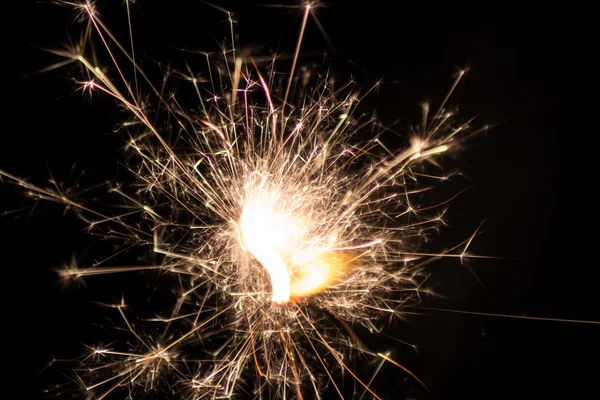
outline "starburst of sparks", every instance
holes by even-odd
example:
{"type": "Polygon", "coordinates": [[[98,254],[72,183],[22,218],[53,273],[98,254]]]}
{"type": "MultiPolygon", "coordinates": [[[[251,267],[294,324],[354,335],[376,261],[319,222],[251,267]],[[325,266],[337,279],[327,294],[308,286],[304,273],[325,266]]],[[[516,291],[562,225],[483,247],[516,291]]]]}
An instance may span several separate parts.
{"type": "MultiPolygon", "coordinates": [[[[133,393],[160,389],[188,399],[235,397],[245,392],[257,398],[320,398],[324,386],[329,385],[343,398],[335,370],[351,375],[364,393],[380,398],[370,385],[383,363],[388,362],[421,381],[388,354],[372,352],[352,329],[360,325],[374,334],[382,330],[381,319],[402,318],[404,307],[418,303],[424,292],[425,265],[444,256],[465,258],[473,236],[446,252],[429,254],[422,248],[423,238],[440,227],[448,200],[437,204],[421,203],[422,194],[449,177],[438,165],[439,158],[467,136],[476,133],[446,108],[447,96],[433,114],[425,106],[422,123],[411,131],[409,145],[400,150],[387,148],[379,137],[386,130],[360,109],[362,95],[351,82],[340,84],[326,71],[300,67],[297,62],[305,29],[315,5],[305,5],[295,54],[289,74],[275,74],[276,56],[266,68],[236,52],[233,38],[218,54],[200,53],[202,77],[188,63],[185,70],[168,70],[162,86],[156,86],[136,61],[133,43],[124,44],[110,31],[92,2],[60,2],[74,7],[85,24],[84,34],[75,45],[51,52],[64,58],[46,71],[73,64],[80,66],[87,78],[80,83],[82,91],[107,95],[123,108],[126,119],[118,133],[128,137],[126,147],[138,160],[129,167],[136,180],[135,186],[111,185],[108,192],[123,201],[119,208],[94,207],[55,184],[44,188],[1,170],[0,176],[23,187],[32,198],[64,204],[88,224],[90,232],[125,243],[120,251],[147,250],[150,265],[109,266],[110,259],[85,268],[75,260],[59,272],[63,280],[76,281],[95,275],[157,270],[177,293],[166,315],[146,320],[147,330],[132,322],[125,301],[106,305],[116,310],[133,340],[90,348],[73,370],[74,380],[88,399],[139,398],[133,393]],[[349,360],[358,353],[372,356],[379,364],[371,377],[362,377],[350,367],[349,360]],[[186,108],[176,92],[168,92],[168,81],[177,78],[189,84],[197,96],[192,107],[186,108]],[[99,41],[110,64],[98,65],[91,39],[99,41]]],[[[448,95],[464,75],[461,70],[448,95]]]]}

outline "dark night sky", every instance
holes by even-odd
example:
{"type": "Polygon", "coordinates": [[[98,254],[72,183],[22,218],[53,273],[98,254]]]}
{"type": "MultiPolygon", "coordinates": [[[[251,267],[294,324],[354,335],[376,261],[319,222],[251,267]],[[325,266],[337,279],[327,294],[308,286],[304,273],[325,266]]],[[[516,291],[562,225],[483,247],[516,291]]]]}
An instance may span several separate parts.
{"type": "MultiPolygon", "coordinates": [[[[442,231],[442,243],[470,234],[484,218],[485,233],[477,238],[471,251],[509,259],[474,261],[468,265],[485,286],[481,286],[467,267],[447,261],[432,266],[431,282],[443,297],[426,299],[424,306],[493,313],[599,321],[596,245],[599,208],[592,189],[597,182],[595,100],[594,25],[586,20],[586,10],[527,6],[410,2],[368,1],[354,7],[348,2],[332,1],[317,15],[335,47],[334,54],[313,22],[308,24],[303,60],[322,60],[309,54],[329,53],[337,77],[353,76],[364,89],[381,79],[386,83],[364,102],[387,125],[394,123],[397,131],[420,119],[419,102],[442,100],[459,68],[472,68],[451,99],[463,118],[477,116],[476,124],[496,125],[488,133],[470,141],[451,163],[462,170],[472,185],[453,205],[448,213],[450,227],[442,231]]],[[[396,368],[386,368],[373,386],[384,398],[578,398],[596,393],[600,331],[599,325],[536,321],[435,312],[428,312],[390,328],[390,335],[419,345],[419,354],[393,341],[381,343],[430,387],[429,394],[396,368]]],[[[120,138],[110,133],[118,119],[118,111],[109,101],[83,99],[68,78],[77,71],[65,69],[23,78],[24,74],[48,65],[54,58],[34,47],[54,47],[71,32],[72,13],[67,9],[24,0],[13,13],[16,26],[4,26],[3,75],[3,123],[0,145],[0,168],[39,183],[48,179],[51,172],[61,181],[71,182],[70,171],[88,170],[87,182],[99,182],[124,172],[117,167],[121,148],[120,138]]],[[[61,291],[52,269],[69,260],[75,249],[78,254],[94,254],[95,242],[80,232],[84,226],[56,205],[38,204],[33,212],[27,210],[0,218],[0,250],[4,256],[5,315],[2,325],[10,355],[7,366],[17,371],[22,395],[10,398],[35,398],[46,379],[36,375],[54,355],[71,354],[94,335],[91,326],[106,313],[92,304],[107,290],[117,294],[123,287],[136,287],[135,277],[102,280],[86,289],[61,291]]],[[[169,60],[177,57],[176,48],[216,48],[229,29],[224,18],[198,1],[142,2],[135,9],[138,47],[147,60],[169,60]]],[[[300,11],[218,1],[236,13],[241,46],[251,46],[264,55],[275,49],[292,52],[300,21],[300,11]]],[[[29,206],[14,186],[0,184],[0,211],[29,206]]],[[[103,18],[121,34],[126,34],[125,11],[116,7],[103,18]]]]}

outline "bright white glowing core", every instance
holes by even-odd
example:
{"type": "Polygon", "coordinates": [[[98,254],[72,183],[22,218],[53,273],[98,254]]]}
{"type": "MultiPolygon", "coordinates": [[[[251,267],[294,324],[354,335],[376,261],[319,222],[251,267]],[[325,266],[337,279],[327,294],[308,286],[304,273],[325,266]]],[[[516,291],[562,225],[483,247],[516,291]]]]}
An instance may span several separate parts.
{"type": "Polygon", "coordinates": [[[244,247],[259,261],[269,274],[272,286],[272,301],[280,303],[289,301],[291,292],[290,273],[282,255],[290,251],[292,244],[297,240],[300,233],[299,224],[292,218],[275,210],[273,202],[263,198],[249,203],[244,206],[240,222],[241,240],[244,247]]]}
{"type": "Polygon", "coordinates": [[[272,288],[272,301],[279,303],[286,303],[292,298],[307,296],[325,289],[345,269],[347,262],[342,254],[332,252],[336,236],[332,236],[325,240],[319,240],[311,233],[309,221],[278,206],[280,197],[272,193],[263,193],[245,203],[239,223],[239,232],[241,245],[247,251],[262,265],[269,275],[272,288]]]}

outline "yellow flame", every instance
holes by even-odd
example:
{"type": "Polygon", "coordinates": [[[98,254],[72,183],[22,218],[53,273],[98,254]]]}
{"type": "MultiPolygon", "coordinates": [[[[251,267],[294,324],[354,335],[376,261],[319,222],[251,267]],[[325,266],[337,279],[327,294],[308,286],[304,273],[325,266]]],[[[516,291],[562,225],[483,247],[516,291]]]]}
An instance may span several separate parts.
{"type": "Polygon", "coordinates": [[[318,254],[311,259],[306,261],[299,265],[291,275],[291,297],[301,297],[317,293],[324,289],[335,281],[335,280],[346,268],[346,263],[341,256],[330,252],[324,252],[318,254]]]}

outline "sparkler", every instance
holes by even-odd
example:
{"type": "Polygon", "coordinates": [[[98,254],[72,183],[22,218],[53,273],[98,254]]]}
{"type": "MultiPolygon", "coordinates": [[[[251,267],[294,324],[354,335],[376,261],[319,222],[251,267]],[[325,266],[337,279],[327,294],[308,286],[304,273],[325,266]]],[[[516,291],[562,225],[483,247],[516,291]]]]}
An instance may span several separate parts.
{"type": "Polygon", "coordinates": [[[234,397],[246,391],[258,398],[320,398],[323,386],[329,384],[343,397],[331,366],[354,377],[363,392],[380,399],[370,384],[385,361],[396,365],[420,383],[420,379],[387,354],[371,352],[351,327],[359,325],[376,334],[382,318],[401,318],[404,306],[417,304],[424,293],[425,265],[444,256],[465,258],[473,236],[446,253],[429,255],[421,249],[423,239],[442,224],[447,200],[435,205],[420,203],[419,198],[437,182],[449,178],[437,165],[439,157],[468,135],[474,134],[468,123],[457,124],[454,113],[445,108],[448,98],[464,74],[462,70],[435,113],[424,107],[423,122],[412,131],[409,145],[402,150],[388,149],[378,137],[385,131],[372,118],[359,112],[362,95],[350,83],[340,84],[327,72],[298,67],[303,34],[315,5],[305,4],[297,46],[290,71],[282,80],[275,73],[275,56],[267,69],[258,67],[255,59],[240,56],[232,42],[218,54],[202,54],[204,81],[190,64],[185,71],[169,71],[164,78],[177,77],[190,84],[197,96],[193,107],[186,108],[177,94],[156,86],[136,61],[133,43],[125,45],[109,30],[92,2],[60,2],[75,8],[86,23],[85,33],[75,46],[50,52],[65,58],[45,71],[71,64],[82,66],[88,78],[80,84],[83,90],[103,93],[116,101],[127,112],[122,135],[128,134],[127,149],[139,160],[129,168],[137,180],[135,187],[110,186],[109,192],[124,201],[119,208],[96,209],[60,190],[59,186],[40,187],[0,169],[0,176],[23,187],[32,198],[65,204],[89,225],[89,231],[125,243],[122,252],[135,248],[149,251],[146,259],[158,260],[149,265],[108,266],[101,262],[88,267],[72,264],[59,272],[64,280],[79,280],[92,275],[159,270],[178,293],[167,315],[150,320],[148,333],[131,323],[124,302],[113,304],[135,344],[91,347],[73,371],[80,387],[89,399],[136,397],[133,393],[160,388],[189,399],[234,397]],[[381,361],[370,379],[358,376],[347,361],[359,352],[381,361]],[[91,48],[92,37],[101,42],[113,70],[108,74],[91,48]],[[367,130],[370,139],[359,141],[358,134],[367,130]]]}

